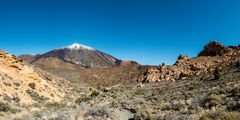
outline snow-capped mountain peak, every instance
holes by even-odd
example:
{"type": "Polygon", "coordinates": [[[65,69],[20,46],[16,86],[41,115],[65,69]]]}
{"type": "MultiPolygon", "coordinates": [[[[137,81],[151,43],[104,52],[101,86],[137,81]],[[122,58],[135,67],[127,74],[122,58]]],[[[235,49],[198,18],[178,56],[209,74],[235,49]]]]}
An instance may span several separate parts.
{"type": "Polygon", "coordinates": [[[85,49],[90,50],[96,50],[91,47],[87,46],[77,43],[72,43],[74,44],[64,47],[65,48],[73,50],[85,49]]]}

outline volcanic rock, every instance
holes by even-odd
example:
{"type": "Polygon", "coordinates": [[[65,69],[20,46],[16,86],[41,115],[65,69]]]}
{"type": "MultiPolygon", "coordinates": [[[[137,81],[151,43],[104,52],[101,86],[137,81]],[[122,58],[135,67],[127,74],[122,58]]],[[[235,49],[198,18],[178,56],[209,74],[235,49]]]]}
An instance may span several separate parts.
{"type": "Polygon", "coordinates": [[[213,41],[211,42],[205,46],[203,51],[200,52],[198,56],[209,56],[224,55],[222,54],[226,52],[226,47],[225,46],[221,44],[216,41],[213,41]]]}
{"type": "Polygon", "coordinates": [[[162,66],[154,67],[147,69],[145,73],[141,76],[139,81],[146,82],[156,82],[168,80],[173,80],[171,81],[185,79],[188,77],[195,75],[200,75],[200,74],[209,72],[215,69],[216,66],[224,66],[228,65],[237,61],[237,59],[240,59],[240,47],[234,46],[236,47],[230,46],[232,47],[226,47],[219,43],[215,41],[213,41],[204,47],[204,49],[197,57],[193,58],[191,58],[186,55],[187,56],[179,55],[178,59],[174,65],[170,66],[162,66]]]}

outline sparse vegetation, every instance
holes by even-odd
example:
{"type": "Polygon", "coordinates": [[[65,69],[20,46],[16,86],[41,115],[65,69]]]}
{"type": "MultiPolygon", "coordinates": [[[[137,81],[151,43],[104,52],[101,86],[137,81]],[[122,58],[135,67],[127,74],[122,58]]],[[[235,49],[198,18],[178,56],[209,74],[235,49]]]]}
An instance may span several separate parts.
{"type": "Polygon", "coordinates": [[[82,95],[76,99],[75,102],[77,104],[81,104],[79,103],[85,102],[91,100],[91,98],[85,95],[82,95]]]}
{"type": "Polygon", "coordinates": [[[167,65],[163,62],[162,65],[163,66],[167,65]]]}
{"type": "Polygon", "coordinates": [[[216,95],[211,95],[207,97],[205,103],[206,107],[210,108],[213,107],[219,106],[223,101],[222,101],[221,97],[220,97],[216,95]]]}
{"type": "Polygon", "coordinates": [[[0,112],[7,112],[11,110],[11,107],[6,103],[0,102],[0,112]]]}
{"type": "Polygon", "coordinates": [[[239,68],[240,66],[240,61],[237,61],[236,63],[236,67],[239,68]]]}
{"type": "Polygon", "coordinates": [[[41,97],[39,94],[32,90],[29,89],[25,91],[32,97],[33,101],[34,100],[41,103],[42,102],[46,101],[47,100],[49,99],[45,97],[41,95],[41,97]]]}
{"type": "Polygon", "coordinates": [[[17,87],[21,86],[20,85],[20,83],[12,83],[17,87]]]}
{"type": "Polygon", "coordinates": [[[47,102],[45,105],[46,107],[52,109],[56,110],[65,106],[66,105],[58,102],[47,102]]]}
{"type": "Polygon", "coordinates": [[[219,80],[221,76],[220,72],[220,68],[218,67],[216,67],[214,71],[214,74],[215,80],[219,80]]]}
{"type": "Polygon", "coordinates": [[[20,102],[20,98],[17,96],[13,96],[13,100],[16,102],[20,102]]]}
{"type": "Polygon", "coordinates": [[[36,86],[35,83],[29,83],[28,85],[31,89],[35,89],[36,86]]]}
{"type": "Polygon", "coordinates": [[[96,117],[94,116],[103,117],[107,117],[109,114],[108,109],[104,107],[99,107],[91,109],[85,114],[85,117],[91,116],[96,117]]]}
{"type": "Polygon", "coordinates": [[[206,113],[202,116],[201,116],[200,120],[239,120],[240,116],[240,113],[238,112],[227,112],[223,110],[219,110],[221,111],[211,111],[206,113]]]}
{"type": "MultiPolygon", "coordinates": [[[[138,87],[136,80],[138,73],[136,68],[129,70],[129,68],[114,68],[104,69],[100,73],[98,69],[86,69],[81,73],[77,70],[73,72],[69,71],[68,72],[62,71],[64,76],[68,76],[70,72],[70,77],[74,80],[78,80],[79,76],[88,76],[86,80],[93,80],[86,82],[89,84],[77,84],[73,83],[69,84],[69,91],[61,90],[65,96],[61,102],[47,101],[49,99],[44,96],[55,97],[63,97],[62,94],[55,94],[55,91],[47,94],[44,93],[49,92],[52,86],[48,83],[47,85],[28,82],[24,84],[21,83],[26,82],[19,80],[11,82],[11,86],[18,89],[15,90],[31,97],[33,101],[32,104],[22,104],[23,98],[18,98],[23,95],[18,93],[4,94],[0,93],[0,96],[4,102],[0,103],[0,116],[9,115],[10,112],[22,111],[20,115],[23,119],[48,119],[52,120],[61,119],[106,119],[113,120],[117,119],[146,120],[191,120],[195,119],[206,120],[238,120],[240,117],[240,104],[239,100],[240,96],[240,77],[239,66],[233,61],[227,66],[222,66],[221,71],[218,66],[214,71],[215,66],[207,69],[204,68],[207,64],[204,60],[203,64],[185,65],[189,68],[193,67],[197,67],[193,69],[199,74],[192,73],[184,70],[174,71],[165,66],[166,67],[158,67],[152,71],[158,74],[165,72],[167,76],[154,76],[156,79],[161,77],[164,79],[169,79],[166,77],[173,75],[170,73],[176,73],[175,80],[162,81],[155,83],[149,82],[138,87]],[[134,79],[134,81],[128,81],[128,79],[122,82],[118,82],[126,78],[134,79]],[[206,73],[197,71],[202,68],[206,73]],[[178,80],[179,76],[184,79],[178,80]],[[22,110],[14,109],[11,108],[19,108],[22,110]],[[212,80],[214,75],[216,80],[212,80]]],[[[185,67],[181,62],[191,62],[189,57],[189,61],[180,60],[176,67],[185,67]]],[[[9,84],[3,84],[3,87],[9,88],[9,84]]],[[[61,87],[64,84],[56,82],[54,85],[60,84],[61,87]]],[[[221,63],[217,59],[214,63],[221,63]]],[[[49,83],[51,82],[49,77],[49,83]]],[[[13,115],[18,117],[19,115],[13,115]]]]}
{"type": "Polygon", "coordinates": [[[4,85],[7,86],[11,86],[11,83],[4,82],[4,85]]]}
{"type": "Polygon", "coordinates": [[[91,94],[91,97],[95,97],[99,95],[101,93],[99,91],[95,90],[93,90],[91,94]]]}

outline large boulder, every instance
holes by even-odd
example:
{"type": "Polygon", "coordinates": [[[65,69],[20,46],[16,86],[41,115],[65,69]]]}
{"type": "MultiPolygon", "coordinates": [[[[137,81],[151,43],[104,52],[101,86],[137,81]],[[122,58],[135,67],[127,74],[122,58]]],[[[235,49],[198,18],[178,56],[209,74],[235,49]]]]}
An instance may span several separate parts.
{"type": "Polygon", "coordinates": [[[204,50],[199,53],[198,56],[215,56],[219,55],[219,56],[223,55],[226,51],[226,47],[225,46],[221,44],[216,41],[213,41],[211,42],[204,47],[204,50]]]}

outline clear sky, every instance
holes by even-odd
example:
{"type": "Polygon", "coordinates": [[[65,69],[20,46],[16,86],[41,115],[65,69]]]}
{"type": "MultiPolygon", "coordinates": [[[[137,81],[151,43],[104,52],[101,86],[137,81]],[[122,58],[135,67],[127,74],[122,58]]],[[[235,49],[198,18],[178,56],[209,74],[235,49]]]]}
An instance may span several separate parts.
{"type": "Polygon", "coordinates": [[[65,46],[76,42],[87,45],[112,55],[120,59],[135,60],[143,64],[148,64],[157,65],[163,62],[170,64],[174,63],[180,53],[192,56],[196,56],[207,42],[213,40],[217,40],[226,45],[238,45],[240,42],[240,0],[0,0],[0,48],[17,55],[27,53],[32,54],[43,53],[53,49],[65,46]]]}

